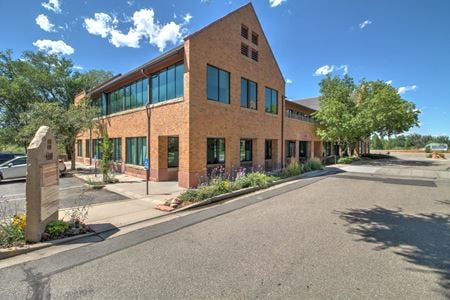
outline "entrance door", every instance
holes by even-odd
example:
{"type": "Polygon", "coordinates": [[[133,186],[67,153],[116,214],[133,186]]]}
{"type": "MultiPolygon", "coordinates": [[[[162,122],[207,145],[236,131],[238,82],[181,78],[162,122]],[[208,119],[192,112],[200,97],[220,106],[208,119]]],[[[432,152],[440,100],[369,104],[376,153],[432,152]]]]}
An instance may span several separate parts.
{"type": "Polygon", "coordinates": [[[300,141],[299,144],[299,159],[301,162],[305,162],[308,158],[309,157],[308,152],[308,143],[310,142],[304,141],[300,141]]]}

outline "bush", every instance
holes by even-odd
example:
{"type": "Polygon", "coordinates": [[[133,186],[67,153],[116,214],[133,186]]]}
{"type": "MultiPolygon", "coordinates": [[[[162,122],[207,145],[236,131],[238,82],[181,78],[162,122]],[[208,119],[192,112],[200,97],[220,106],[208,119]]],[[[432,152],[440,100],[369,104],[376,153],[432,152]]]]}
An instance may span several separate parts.
{"type": "Polygon", "coordinates": [[[340,164],[350,164],[354,161],[357,161],[361,159],[362,158],[352,156],[350,157],[342,157],[338,159],[337,163],[340,164]]]}
{"type": "Polygon", "coordinates": [[[70,228],[70,226],[67,222],[60,220],[54,220],[56,221],[51,221],[47,226],[45,232],[49,234],[53,238],[61,236],[70,228]]]}
{"type": "Polygon", "coordinates": [[[316,170],[320,170],[323,169],[323,166],[320,160],[316,158],[315,158],[308,160],[303,166],[302,170],[303,172],[307,172],[316,170]]]}
{"type": "Polygon", "coordinates": [[[375,159],[385,159],[392,158],[394,157],[389,155],[383,154],[379,154],[369,153],[365,153],[367,154],[363,154],[360,156],[364,158],[375,159]]]}
{"type": "Polygon", "coordinates": [[[25,244],[25,242],[24,231],[20,229],[20,227],[16,225],[11,221],[2,223],[0,226],[0,247],[6,247],[19,246],[25,244]]]}
{"type": "Polygon", "coordinates": [[[280,176],[283,178],[285,178],[300,175],[302,172],[300,165],[298,161],[293,161],[281,172],[280,176]]]}
{"type": "Polygon", "coordinates": [[[178,196],[178,199],[183,202],[187,202],[196,201],[196,200],[198,196],[198,190],[194,189],[190,189],[182,193],[178,196]]]}

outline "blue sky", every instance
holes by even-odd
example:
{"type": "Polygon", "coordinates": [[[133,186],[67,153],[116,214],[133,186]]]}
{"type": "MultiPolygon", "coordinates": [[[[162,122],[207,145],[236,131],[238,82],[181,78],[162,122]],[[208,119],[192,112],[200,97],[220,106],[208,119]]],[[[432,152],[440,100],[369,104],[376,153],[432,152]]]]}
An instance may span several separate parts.
{"type": "MultiPolygon", "coordinates": [[[[318,84],[325,73],[342,74],[346,71],[357,80],[361,79],[390,81],[402,93],[402,97],[415,103],[422,112],[420,119],[421,126],[410,131],[428,134],[450,134],[450,0],[258,0],[253,3],[282,71],[288,82],[286,94],[291,98],[304,98],[318,95],[318,84]]],[[[147,61],[180,42],[182,37],[199,29],[247,2],[238,0],[138,0],[121,1],[101,0],[82,1],[56,0],[0,0],[0,51],[11,47],[17,56],[24,50],[40,49],[62,53],[70,57],[80,70],[99,69],[109,70],[115,73],[123,73],[147,61]]]]}

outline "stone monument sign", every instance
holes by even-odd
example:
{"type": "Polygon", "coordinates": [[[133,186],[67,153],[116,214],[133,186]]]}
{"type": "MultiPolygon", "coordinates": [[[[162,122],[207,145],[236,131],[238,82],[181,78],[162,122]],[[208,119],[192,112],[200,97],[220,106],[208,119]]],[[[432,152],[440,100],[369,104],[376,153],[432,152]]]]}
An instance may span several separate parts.
{"type": "Polygon", "coordinates": [[[54,136],[49,127],[41,125],[27,149],[27,169],[26,192],[26,222],[25,237],[27,241],[34,242],[39,242],[47,224],[51,221],[58,219],[59,197],[59,184],[58,155],[56,142],[54,136]]]}

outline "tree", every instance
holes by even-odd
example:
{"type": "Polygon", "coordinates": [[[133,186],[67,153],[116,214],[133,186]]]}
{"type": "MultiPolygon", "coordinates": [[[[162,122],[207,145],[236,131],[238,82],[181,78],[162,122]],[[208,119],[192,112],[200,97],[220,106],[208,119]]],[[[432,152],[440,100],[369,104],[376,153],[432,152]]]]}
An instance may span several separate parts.
{"type": "Polygon", "coordinates": [[[95,118],[98,114],[98,109],[90,105],[87,98],[78,105],[71,104],[67,110],[56,102],[44,103],[37,103],[28,111],[21,114],[20,117],[26,125],[20,128],[17,134],[19,139],[26,140],[28,144],[39,127],[43,125],[49,126],[53,131],[56,139],[58,143],[64,146],[71,160],[71,169],[75,169],[75,157],[74,152],[77,133],[93,127],[95,122],[95,118]]]}
{"type": "Polygon", "coordinates": [[[383,137],[401,133],[418,124],[418,116],[419,112],[412,103],[402,99],[394,88],[382,81],[362,81],[356,85],[350,76],[346,75],[342,77],[334,77],[328,76],[320,82],[321,95],[319,99],[320,109],[314,115],[320,123],[317,133],[323,140],[337,143],[340,147],[340,155],[342,155],[342,148],[346,148],[348,156],[352,154],[356,142],[367,139],[374,134],[383,137]]]}
{"type": "Polygon", "coordinates": [[[382,150],[383,148],[383,142],[380,138],[376,133],[374,133],[371,140],[372,148],[373,149],[382,150]]]}
{"type": "MultiPolygon", "coordinates": [[[[87,112],[82,108],[80,113],[73,105],[75,96],[81,91],[88,90],[113,76],[110,72],[93,70],[83,73],[74,70],[72,61],[64,57],[40,52],[25,51],[20,59],[13,59],[11,50],[0,52],[0,143],[21,145],[25,150],[31,136],[26,135],[37,123],[25,115],[39,115],[35,108],[42,104],[53,104],[57,106],[42,106],[46,111],[56,117],[56,113],[67,118],[76,118],[87,112]],[[72,112],[72,115],[65,112],[72,112]]],[[[65,132],[71,136],[65,136],[63,144],[66,152],[72,160],[74,145],[71,141],[75,139],[74,131],[68,127],[77,128],[71,120],[67,120],[66,130],[60,131],[61,135],[65,132]]],[[[44,119],[41,120],[50,123],[57,121],[44,119]]]]}
{"type": "Polygon", "coordinates": [[[110,179],[109,174],[109,169],[110,163],[112,156],[113,152],[111,139],[110,141],[109,136],[106,126],[103,126],[103,124],[99,123],[98,126],[102,140],[100,146],[100,150],[102,154],[102,158],[100,164],[100,166],[102,174],[102,179],[104,183],[108,183],[110,179]]]}

